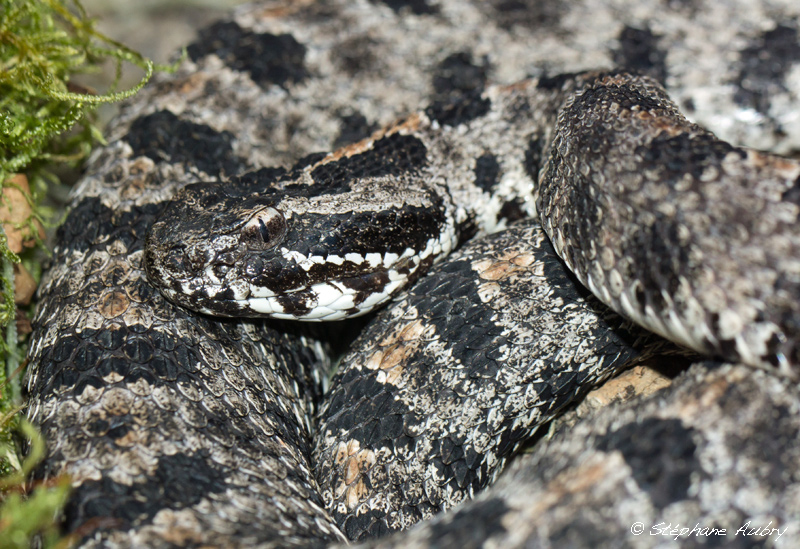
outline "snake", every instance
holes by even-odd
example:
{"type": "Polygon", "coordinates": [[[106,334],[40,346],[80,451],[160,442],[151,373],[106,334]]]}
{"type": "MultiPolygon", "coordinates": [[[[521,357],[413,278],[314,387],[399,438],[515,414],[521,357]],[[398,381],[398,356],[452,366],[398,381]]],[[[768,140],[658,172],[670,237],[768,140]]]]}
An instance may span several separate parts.
{"type": "MultiPolygon", "coordinates": [[[[696,72],[676,38],[713,22],[717,29],[731,28],[712,6],[670,5],[660,27],[636,9],[595,8],[589,21],[583,3],[549,5],[497,2],[363,2],[259,3],[202,32],[176,75],[161,78],[121,110],[106,147],[94,154],[59,233],[52,264],[40,287],[28,373],[29,414],[48,440],[48,454],[36,476],[71,475],[75,487],[62,517],[64,530],[86,547],[317,546],[379,536],[436,517],[379,544],[491,544],[494,536],[517,546],[533,539],[574,539],[579,546],[594,546],[593,529],[575,531],[574,524],[605,522],[606,539],[623,539],[622,519],[592,514],[597,493],[623,507],[639,500],[653,521],[678,507],[712,522],[767,515],[791,525],[798,515],[791,502],[797,418],[792,377],[797,360],[796,191],[799,164],[789,158],[733,147],[684,117],[656,80],[667,81],[685,110],[713,112],[718,96],[687,91],[696,72]],[[527,438],[626,364],[675,347],[650,332],[739,365],[699,363],[656,400],[635,402],[616,424],[609,412],[575,430],[519,460],[505,477],[500,471],[527,438]],[[371,319],[332,378],[331,342],[312,327],[287,321],[287,317],[356,315],[391,298],[394,302],[371,319]],[[777,418],[772,447],[785,461],[769,468],[752,449],[767,444],[755,410],[777,418]],[[615,457],[615,485],[595,483],[583,460],[588,451],[615,457]],[[596,45],[564,45],[565,30],[579,20],[596,45]],[[356,196],[370,184],[396,212],[379,211],[356,196]],[[250,311],[276,313],[284,319],[219,319],[207,315],[217,305],[227,317],[250,311]],[[611,64],[650,74],[584,70],[611,64]],[[543,500],[564,528],[548,530],[543,500]],[[338,214],[322,201],[321,186],[343,210],[338,214]],[[460,504],[500,477],[499,483],[470,503],[460,504]],[[702,422],[721,408],[730,421],[702,422]],[[542,54],[519,63],[519,52],[536,50],[542,54]],[[239,271],[257,275],[228,285],[239,271]],[[209,245],[208,228],[225,228],[209,245]],[[759,498],[747,497],[767,477],[759,498]],[[276,271],[288,272],[288,282],[271,278],[276,271]],[[311,241],[287,243],[305,231],[311,241]],[[676,45],[666,57],[658,42],[676,45]],[[390,229],[378,235],[367,220],[390,229]]],[[[739,84],[729,96],[761,116],[735,119],[726,136],[788,152],[796,129],[764,100],[789,96],[785,62],[797,53],[796,12],[759,5],[748,13],[763,27],[740,29],[753,43],[740,47],[739,84]]]]}

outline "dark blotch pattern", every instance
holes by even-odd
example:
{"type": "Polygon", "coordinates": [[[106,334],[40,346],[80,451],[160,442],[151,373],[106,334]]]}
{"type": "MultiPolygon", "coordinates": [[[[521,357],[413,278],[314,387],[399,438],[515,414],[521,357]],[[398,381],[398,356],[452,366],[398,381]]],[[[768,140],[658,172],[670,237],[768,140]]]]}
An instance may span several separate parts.
{"type": "Polygon", "coordinates": [[[508,512],[509,508],[504,500],[498,497],[477,501],[471,506],[469,514],[455,515],[453,519],[445,524],[435,523],[431,525],[431,537],[437,540],[441,547],[451,547],[455,549],[477,549],[484,546],[482,541],[503,535],[506,531],[502,521],[503,516],[508,512]]]}
{"type": "Polygon", "coordinates": [[[597,449],[606,452],[617,451],[621,452],[639,486],[648,493],[653,503],[661,510],[674,502],[688,498],[688,491],[692,482],[692,475],[703,470],[696,454],[697,447],[693,441],[693,429],[684,427],[679,420],[648,418],[641,423],[625,425],[619,429],[609,432],[598,440],[597,449]]]}
{"type": "Polygon", "coordinates": [[[735,148],[726,142],[718,140],[712,134],[694,135],[682,133],[673,137],[666,135],[660,135],[647,144],[637,147],[636,154],[641,156],[644,165],[653,166],[660,172],[660,179],[670,185],[675,185],[681,182],[681,178],[688,172],[696,180],[701,178],[706,169],[718,167],[727,155],[734,152],[741,158],[745,158],[746,154],[743,150],[735,148]]]}
{"type": "MultiPolygon", "coordinates": [[[[64,222],[57,231],[57,237],[60,241],[59,248],[65,252],[84,252],[99,243],[104,242],[107,238],[104,228],[104,224],[112,224],[114,228],[112,234],[114,238],[120,240],[130,252],[141,249],[143,236],[155,216],[161,211],[162,206],[158,204],[145,204],[131,208],[130,210],[114,211],[105,206],[99,198],[89,197],[74,205],[64,222]]],[[[105,279],[105,283],[112,286],[114,281],[105,279]]]]}
{"type": "Polygon", "coordinates": [[[679,12],[684,12],[688,15],[694,14],[699,9],[703,6],[704,0],[662,0],[664,7],[669,10],[679,12]]]}
{"type": "Polygon", "coordinates": [[[315,182],[323,186],[326,192],[346,192],[350,189],[349,184],[353,179],[403,175],[407,173],[424,167],[427,162],[427,149],[421,140],[414,136],[394,134],[377,140],[370,149],[362,153],[323,164],[313,170],[311,175],[315,182]]]}
{"type": "Polygon", "coordinates": [[[555,75],[542,75],[537,81],[537,88],[545,90],[557,90],[563,88],[567,83],[571,89],[574,83],[577,73],[560,73],[555,75]]]}
{"type": "Polygon", "coordinates": [[[351,539],[369,537],[413,523],[452,506],[486,486],[493,473],[543,422],[572,402],[601,377],[608,375],[640,352],[641,333],[601,306],[569,275],[536,224],[531,222],[471,243],[435,267],[389,309],[381,311],[362,333],[353,350],[342,362],[327,403],[320,415],[320,436],[315,451],[319,484],[332,487],[330,511],[351,539]],[[358,463],[336,458],[337,445],[325,447],[327,433],[336,433],[338,441],[358,441],[358,449],[375,452],[375,463],[366,471],[358,463]],[[346,511],[341,503],[349,497],[338,490],[345,480],[366,487],[357,497],[374,504],[369,512],[346,511]],[[488,262],[495,274],[509,267],[520,253],[536,255],[536,271],[521,268],[509,276],[477,276],[488,262]],[[546,316],[556,307],[560,314],[581,315],[568,323],[581,331],[553,329],[556,320],[546,316]],[[481,297],[487,281],[498,286],[489,303],[481,297]],[[602,352],[585,363],[579,348],[586,346],[602,352]],[[386,514],[383,502],[388,500],[397,513],[386,514]],[[385,374],[396,379],[382,383],[385,374]],[[421,415],[417,409],[434,410],[421,415]]]}
{"type": "Polygon", "coordinates": [[[605,532],[603,528],[598,526],[595,520],[579,515],[562,528],[553,529],[549,536],[548,540],[552,545],[552,547],[616,547],[619,543],[619,538],[611,533],[605,532]]]}
{"type": "Polygon", "coordinates": [[[454,103],[447,103],[434,101],[430,106],[425,109],[426,115],[432,120],[438,121],[440,124],[448,126],[457,126],[461,124],[467,123],[485,114],[489,111],[491,104],[489,99],[481,97],[481,90],[477,90],[466,94],[459,100],[454,103]]]}
{"type": "Polygon", "coordinates": [[[434,100],[442,102],[455,101],[470,93],[484,89],[487,81],[487,62],[484,58],[482,65],[475,65],[469,52],[459,52],[450,55],[440,62],[436,69],[433,79],[433,85],[435,93],[434,100]]]}
{"type": "Polygon", "coordinates": [[[219,132],[206,125],[198,124],[180,119],[170,111],[162,110],[136,119],[131,125],[126,139],[133,150],[134,156],[146,156],[156,162],[184,163],[188,166],[195,166],[200,170],[213,176],[232,175],[238,171],[239,163],[232,150],[233,135],[226,131],[219,132]]]}
{"type": "Polygon", "coordinates": [[[371,0],[372,3],[376,4],[380,3],[387,6],[397,13],[409,12],[418,15],[429,15],[439,13],[439,8],[428,0],[371,0]]]}
{"type": "Polygon", "coordinates": [[[650,76],[664,84],[667,78],[666,57],[666,52],[658,47],[659,36],[654,34],[647,28],[641,29],[625,26],[618,36],[619,46],[611,53],[614,64],[619,68],[650,76]]]}
{"type": "Polygon", "coordinates": [[[784,80],[794,64],[800,62],[800,42],[796,25],[778,24],[775,28],[765,32],[755,39],[751,45],[740,52],[739,73],[733,82],[738,88],[733,98],[741,105],[753,108],[763,113],[768,113],[772,96],[787,91],[784,80]]]}
{"type": "Polygon", "coordinates": [[[364,73],[368,73],[380,70],[384,60],[374,54],[378,49],[377,45],[379,42],[374,37],[367,35],[360,35],[346,38],[336,46],[332,60],[344,73],[353,76],[364,73]]]}
{"type": "Polygon", "coordinates": [[[115,482],[107,477],[99,481],[86,481],[71,496],[74,501],[81,502],[79,506],[68,507],[65,519],[65,526],[70,530],[74,530],[81,526],[81,520],[87,516],[95,518],[112,518],[121,521],[127,529],[149,520],[159,511],[166,508],[175,510],[193,506],[203,499],[225,491],[224,472],[215,466],[206,451],[199,455],[179,454],[162,456],[153,475],[145,482],[128,486],[115,482]],[[160,501],[160,506],[148,505],[147,502],[160,501]],[[106,494],[114,494],[114,498],[109,498],[106,494]]]}
{"type": "MultiPolygon", "coordinates": [[[[797,420],[797,413],[792,405],[772,405],[767,413],[753,414],[751,422],[752,428],[740,432],[734,431],[728,434],[726,445],[743,450],[738,453],[739,459],[753,464],[753,468],[759,472],[759,485],[769,487],[770,491],[783,492],[787,484],[787,478],[800,479],[800,473],[797,468],[797,453],[787,452],[783,446],[786,441],[800,441],[800,427],[797,420]]],[[[719,399],[720,406],[731,418],[741,412],[741,403],[752,398],[752,394],[744,387],[734,384],[729,386],[719,399]]]]}
{"type": "Polygon", "coordinates": [[[476,185],[486,192],[491,193],[498,182],[500,173],[500,166],[495,155],[490,153],[486,153],[477,158],[474,170],[476,185]]]}
{"type": "MultiPolygon", "coordinates": [[[[140,546],[167,546],[154,541],[158,534],[145,532],[150,519],[163,509],[191,509],[205,541],[227,535],[205,528],[223,507],[234,527],[262,518],[266,524],[245,534],[255,542],[278,539],[277,526],[304,513],[324,521],[315,491],[304,478],[302,454],[309,435],[292,410],[308,406],[320,393],[308,370],[319,360],[318,351],[291,335],[257,324],[244,329],[239,323],[214,321],[169,305],[145,278],[138,255],[143,247],[146,233],[164,204],[136,205],[134,199],[115,210],[104,205],[106,198],[87,197],[76,201],[56,237],[55,260],[67,274],[45,278],[40,288],[42,302],[33,323],[36,345],[32,346],[27,388],[35,420],[48,442],[48,456],[34,474],[38,481],[68,472],[81,484],[70,495],[64,510],[64,532],[88,534],[104,545],[120,529],[151,541],[140,546]],[[154,460],[141,465],[138,451],[144,443],[154,460]],[[277,395],[272,386],[297,387],[277,395]],[[196,504],[207,497],[209,506],[197,508],[196,504]],[[227,501],[239,502],[240,508],[225,507],[227,501]],[[267,461],[283,466],[263,467],[267,461]],[[276,498],[284,500],[281,508],[275,505],[276,498]],[[228,457],[219,461],[219,449],[228,457]]],[[[121,185],[120,194],[164,190],[156,172],[126,180],[130,174],[122,169],[105,174],[109,185],[121,185]]],[[[185,155],[182,133],[192,127],[198,140],[205,135],[212,141],[218,133],[203,134],[205,127],[178,122],[172,130],[178,144],[169,154],[185,155]]],[[[143,137],[141,126],[173,120],[170,113],[157,113],[134,122],[133,136],[143,137]]],[[[334,531],[313,527],[296,535],[330,541],[334,531]]],[[[263,180],[280,176],[280,170],[266,170],[250,179],[263,180]]]]}
{"type": "MultiPolygon", "coordinates": [[[[313,233],[317,240],[313,241],[304,240],[301,235],[304,227],[294,226],[289,229],[286,239],[296,243],[296,250],[305,255],[311,254],[317,245],[322,245],[327,252],[342,256],[351,253],[364,254],[372,252],[380,252],[402,253],[408,246],[421,250],[428,240],[438,235],[444,220],[444,214],[436,208],[441,204],[441,199],[431,196],[432,203],[430,207],[406,206],[402,208],[373,211],[332,214],[305,214],[311,228],[315,222],[320,230],[313,233]]],[[[318,270],[323,273],[327,269],[336,270],[336,266],[326,264],[312,267],[304,272],[313,273],[318,270]]]]}
{"type": "Polygon", "coordinates": [[[316,297],[313,291],[307,290],[289,293],[278,296],[277,300],[286,313],[300,317],[308,313],[316,304],[316,297]]]}
{"type": "MultiPolygon", "coordinates": [[[[691,273],[701,267],[692,263],[688,247],[681,241],[678,231],[678,222],[661,214],[657,214],[655,219],[651,225],[641,228],[634,237],[635,245],[645,246],[650,257],[659,258],[659,261],[643,262],[638,265],[637,275],[645,288],[663,288],[668,292],[676,292],[680,286],[680,278],[677,273],[691,273]]],[[[650,292],[642,296],[646,303],[655,307],[661,307],[665,305],[662,292],[650,292]]]]}
{"type": "Polygon", "coordinates": [[[787,201],[791,202],[800,206],[800,175],[794,182],[791,188],[790,188],[782,194],[782,201],[787,201]]]}
{"type": "Polygon", "coordinates": [[[546,145],[542,136],[534,134],[530,137],[528,147],[525,152],[524,164],[525,170],[528,175],[534,182],[538,182],[539,176],[539,172],[542,166],[544,146],[546,145]]]}
{"type": "Polygon", "coordinates": [[[610,85],[598,85],[585,90],[578,100],[565,110],[572,117],[581,118],[581,112],[596,112],[604,110],[608,102],[614,102],[623,110],[654,111],[659,112],[664,110],[666,105],[656,97],[644,94],[638,89],[624,85],[612,84],[610,85]]]}
{"type": "Polygon", "coordinates": [[[505,202],[498,213],[498,218],[507,220],[509,222],[513,222],[522,220],[528,217],[523,199],[519,198],[515,198],[515,199],[505,202]]]}
{"type": "Polygon", "coordinates": [[[247,173],[230,179],[225,183],[224,190],[225,196],[249,196],[255,189],[259,192],[266,192],[272,184],[288,177],[286,169],[278,167],[268,167],[247,173]]]}
{"type": "MultiPolygon", "coordinates": [[[[294,243],[292,248],[304,255],[334,254],[341,256],[351,253],[359,254],[392,252],[399,255],[409,247],[421,251],[429,240],[439,236],[444,220],[440,198],[430,195],[431,207],[405,206],[401,208],[378,211],[353,212],[337,214],[304,214],[305,224],[295,224],[288,229],[286,240],[294,243]]],[[[332,279],[340,279],[342,283],[359,292],[370,292],[383,288],[388,281],[387,274],[381,268],[364,274],[364,268],[347,261],[339,265],[326,263],[304,268],[292,261],[284,262],[280,258],[267,261],[256,257],[249,259],[242,267],[243,275],[255,285],[265,287],[277,293],[332,279]]],[[[295,298],[289,293],[286,305],[293,310],[303,311],[312,296],[295,298]]]]}
{"type": "Polygon", "coordinates": [[[339,133],[333,143],[333,148],[336,149],[342,146],[357,142],[370,136],[374,131],[378,129],[377,125],[368,121],[365,116],[357,112],[345,115],[340,117],[341,125],[339,133]]]}
{"type": "Polygon", "coordinates": [[[309,76],[304,64],[306,48],[290,35],[258,34],[244,30],[234,22],[222,22],[213,25],[201,31],[197,41],[187,48],[189,56],[195,61],[207,55],[214,54],[221,58],[226,65],[234,69],[247,72],[256,83],[265,88],[273,84],[286,88],[291,84],[299,82],[309,76]]]}

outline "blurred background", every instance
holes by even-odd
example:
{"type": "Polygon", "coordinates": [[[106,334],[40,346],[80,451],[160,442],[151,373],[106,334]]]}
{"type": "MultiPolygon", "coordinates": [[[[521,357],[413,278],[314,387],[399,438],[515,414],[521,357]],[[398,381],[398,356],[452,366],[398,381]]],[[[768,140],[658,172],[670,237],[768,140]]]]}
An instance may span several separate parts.
{"type": "MultiPolygon", "coordinates": [[[[108,36],[137,51],[157,63],[167,63],[172,60],[182,47],[188,45],[193,39],[197,30],[228,14],[235,6],[243,4],[243,0],[84,0],[82,4],[90,17],[97,20],[97,29],[108,36]]],[[[106,90],[114,76],[113,64],[109,63],[103,73],[79,77],[81,83],[96,89],[106,90]]],[[[141,72],[127,65],[121,84],[123,89],[135,84],[141,77],[141,72]]],[[[101,127],[116,111],[116,104],[105,104],[99,111],[101,127]]]]}

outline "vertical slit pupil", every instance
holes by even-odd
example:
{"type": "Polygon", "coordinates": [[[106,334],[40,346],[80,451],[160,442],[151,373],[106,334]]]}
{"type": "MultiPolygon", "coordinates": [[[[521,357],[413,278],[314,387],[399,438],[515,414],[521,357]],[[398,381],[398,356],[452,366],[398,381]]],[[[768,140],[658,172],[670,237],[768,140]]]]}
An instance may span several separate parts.
{"type": "Polygon", "coordinates": [[[258,219],[259,227],[259,231],[261,235],[264,242],[269,242],[269,237],[270,235],[267,227],[263,220],[260,218],[258,219]]]}

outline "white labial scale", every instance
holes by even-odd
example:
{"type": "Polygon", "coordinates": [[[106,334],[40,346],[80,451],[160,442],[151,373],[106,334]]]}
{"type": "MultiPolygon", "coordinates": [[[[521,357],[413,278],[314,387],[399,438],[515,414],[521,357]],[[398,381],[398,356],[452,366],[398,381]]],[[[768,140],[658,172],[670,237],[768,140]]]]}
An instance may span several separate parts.
{"type": "MultiPolygon", "coordinates": [[[[316,297],[316,304],[312,310],[300,317],[287,313],[279,303],[274,292],[262,287],[250,287],[249,292],[237,292],[237,297],[244,301],[242,308],[249,307],[252,311],[262,314],[267,314],[275,318],[311,320],[329,320],[365,314],[377,306],[388,300],[396,291],[407,284],[408,274],[402,274],[393,268],[399,262],[416,256],[416,250],[407,247],[401,254],[393,253],[369,253],[364,256],[352,252],[343,257],[330,255],[325,261],[319,256],[307,257],[300,253],[282,249],[283,256],[294,261],[303,268],[307,270],[310,266],[328,261],[333,264],[339,265],[346,261],[358,264],[366,264],[372,268],[380,266],[386,268],[389,281],[380,291],[376,291],[359,304],[355,305],[355,291],[336,280],[313,285],[309,288],[316,297]],[[355,308],[359,310],[357,314],[345,313],[355,308]]],[[[448,224],[442,238],[432,238],[428,240],[424,249],[413,263],[411,272],[415,271],[421,261],[433,255],[438,259],[454,248],[455,232],[453,225],[448,224]]]]}
{"type": "Polygon", "coordinates": [[[330,304],[330,307],[338,311],[343,311],[351,309],[355,307],[354,294],[349,293],[340,295],[335,301],[330,304]]]}
{"type": "Polygon", "coordinates": [[[281,248],[280,252],[284,259],[288,261],[293,261],[298,264],[303,261],[307,260],[306,256],[296,251],[290,250],[286,248],[281,248]]]}
{"type": "Polygon", "coordinates": [[[377,292],[371,295],[358,305],[358,307],[362,312],[354,316],[359,316],[368,312],[378,305],[389,299],[391,293],[395,291],[400,285],[405,283],[405,279],[401,280],[395,280],[388,283],[382,292],[377,292]]]}
{"type": "MultiPolygon", "coordinates": [[[[443,257],[450,253],[455,246],[456,240],[456,234],[455,229],[451,224],[447,224],[444,229],[443,234],[438,238],[433,238],[428,240],[424,249],[419,254],[419,258],[423,260],[433,255],[436,257],[434,263],[439,262],[443,257]]],[[[412,252],[408,255],[413,255],[413,250],[406,250],[412,252]]],[[[407,254],[404,252],[403,257],[407,254]]]]}
{"type": "Polygon", "coordinates": [[[273,297],[277,294],[265,287],[255,286],[251,286],[250,291],[250,298],[264,298],[273,297]]]}
{"type": "Polygon", "coordinates": [[[334,310],[326,316],[319,318],[320,321],[331,321],[340,320],[351,316],[343,310],[334,310]]]}
{"type": "Polygon", "coordinates": [[[233,299],[239,301],[247,299],[251,294],[250,285],[246,281],[242,280],[236,280],[231,282],[229,286],[233,292],[233,299]]]}
{"type": "Polygon", "coordinates": [[[303,316],[299,318],[292,314],[282,313],[270,313],[271,318],[273,318],[283,320],[304,320],[303,316]]]}
{"type": "MultiPolygon", "coordinates": [[[[286,248],[281,248],[280,252],[286,261],[293,261],[303,269],[307,271],[317,263],[310,257],[308,257],[301,253],[293,250],[289,250],[286,248]]],[[[318,256],[321,262],[324,262],[324,259],[318,256]]]]}
{"type": "Polygon", "coordinates": [[[344,258],[345,260],[355,264],[360,264],[364,262],[364,257],[359,254],[353,253],[347,253],[344,258]]]}
{"type": "Polygon", "coordinates": [[[293,318],[292,314],[288,316],[277,316],[285,312],[283,308],[278,302],[277,299],[270,297],[263,297],[261,298],[251,298],[247,300],[247,304],[252,311],[264,314],[270,314],[277,318],[293,318]]]}
{"type": "Polygon", "coordinates": [[[356,291],[339,281],[331,281],[327,284],[330,284],[336,288],[342,295],[355,295],[356,291]]]}
{"type": "MultiPolygon", "coordinates": [[[[196,291],[191,282],[187,281],[187,282],[180,282],[181,292],[185,295],[192,295],[196,291]]],[[[176,292],[170,288],[166,287],[161,290],[171,297],[177,296],[177,292],[176,292]]]]}
{"type": "Polygon", "coordinates": [[[209,265],[204,271],[206,279],[211,281],[214,286],[221,286],[222,282],[216,275],[214,271],[213,265],[209,265]]]}
{"type": "MultiPolygon", "coordinates": [[[[391,252],[385,254],[383,258],[383,265],[388,268],[394,265],[401,257],[396,254],[391,252]]],[[[409,257],[408,251],[410,250],[406,249],[403,254],[402,257],[409,257]]]]}
{"type": "Polygon", "coordinates": [[[395,270],[391,269],[386,272],[390,281],[395,282],[403,283],[407,280],[408,276],[406,274],[402,274],[395,270]]]}
{"type": "MultiPolygon", "coordinates": [[[[367,253],[364,259],[370,267],[374,268],[382,264],[386,260],[382,257],[380,253],[367,253]]],[[[386,254],[386,256],[392,255],[394,254],[386,254]]]]}
{"type": "Polygon", "coordinates": [[[299,318],[309,321],[320,321],[326,319],[339,312],[341,312],[332,307],[326,306],[318,305],[307,313],[299,318]]]}
{"type": "MultiPolygon", "coordinates": [[[[316,307],[329,307],[338,300],[342,296],[342,292],[340,288],[328,283],[319,283],[311,286],[310,289],[317,298],[316,307]]],[[[331,307],[335,309],[337,307],[331,307]]]]}

